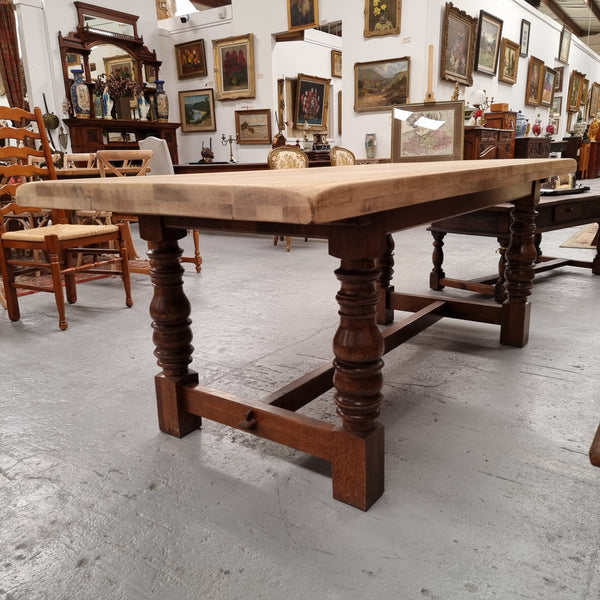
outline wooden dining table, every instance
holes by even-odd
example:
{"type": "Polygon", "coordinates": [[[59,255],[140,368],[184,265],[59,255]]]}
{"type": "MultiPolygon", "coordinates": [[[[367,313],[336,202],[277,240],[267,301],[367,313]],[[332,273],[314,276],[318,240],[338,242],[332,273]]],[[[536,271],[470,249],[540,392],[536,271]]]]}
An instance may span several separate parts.
{"type": "Polygon", "coordinates": [[[196,430],[204,417],[330,461],[334,498],[366,511],[384,492],[384,426],[381,420],[383,355],[444,317],[463,320],[465,329],[470,321],[498,325],[500,343],[521,348],[528,340],[535,249],[534,244],[536,206],[542,179],[574,171],[573,159],[509,159],[369,165],[300,170],[263,171],[105,179],[75,179],[25,184],[19,188],[17,199],[20,204],[73,210],[126,211],[139,215],[140,235],[151,244],[149,256],[154,295],[150,305],[155,353],[161,372],[155,376],[159,428],[166,433],[180,438],[196,430]],[[333,360],[258,401],[217,391],[201,385],[199,374],[190,368],[193,358],[190,300],[184,294],[179,242],[188,229],[327,237],[329,254],[340,259],[334,276],[341,282],[337,298],[340,319],[332,342],[333,360]],[[506,251],[506,299],[501,305],[491,300],[458,299],[437,293],[420,295],[397,291],[392,284],[394,260],[393,232],[502,203],[512,202],[511,238],[506,251]],[[296,412],[333,387],[339,423],[325,422],[296,412]],[[393,323],[395,311],[408,312],[409,316],[393,323]]]}

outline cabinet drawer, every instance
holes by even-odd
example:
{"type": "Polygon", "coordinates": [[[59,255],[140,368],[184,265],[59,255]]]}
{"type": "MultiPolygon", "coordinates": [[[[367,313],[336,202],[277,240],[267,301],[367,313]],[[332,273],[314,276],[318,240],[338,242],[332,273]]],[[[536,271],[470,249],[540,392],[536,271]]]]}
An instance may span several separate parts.
{"type": "Polygon", "coordinates": [[[481,142],[488,142],[490,141],[495,142],[498,138],[498,132],[495,130],[487,130],[483,129],[482,131],[481,129],[481,142]]]}
{"type": "Polygon", "coordinates": [[[574,219],[578,219],[582,217],[582,211],[583,207],[581,203],[571,203],[573,204],[568,204],[556,206],[554,212],[554,222],[558,223],[567,222],[574,219]]]}

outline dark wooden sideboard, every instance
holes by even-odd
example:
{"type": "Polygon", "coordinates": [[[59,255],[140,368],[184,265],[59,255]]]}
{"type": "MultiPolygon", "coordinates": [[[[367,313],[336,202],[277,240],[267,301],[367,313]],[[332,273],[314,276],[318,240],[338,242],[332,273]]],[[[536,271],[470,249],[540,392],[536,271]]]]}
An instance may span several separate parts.
{"type": "Polygon", "coordinates": [[[69,127],[72,151],[76,153],[91,153],[103,149],[137,149],[139,140],[152,136],[166,140],[174,165],[179,162],[176,130],[180,127],[181,123],[174,123],[150,121],[115,119],[83,119],[75,118],[64,120],[65,124],[69,127]]]}
{"type": "Polygon", "coordinates": [[[513,158],[514,144],[514,131],[506,129],[494,129],[475,126],[465,126],[464,131],[464,140],[463,157],[465,160],[474,159],[504,159],[513,158]]]}

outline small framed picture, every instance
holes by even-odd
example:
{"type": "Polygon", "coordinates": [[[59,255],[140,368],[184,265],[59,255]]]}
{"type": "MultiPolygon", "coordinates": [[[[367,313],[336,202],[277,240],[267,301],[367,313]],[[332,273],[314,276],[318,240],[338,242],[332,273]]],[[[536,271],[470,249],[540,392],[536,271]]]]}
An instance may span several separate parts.
{"type": "Polygon", "coordinates": [[[294,122],[297,128],[302,129],[305,123],[306,123],[311,131],[327,131],[328,123],[330,84],[330,80],[323,78],[307,75],[300,73],[297,78],[295,108],[294,115],[294,122]]]}
{"type": "Polygon", "coordinates": [[[213,40],[215,79],[216,77],[216,95],[218,100],[246,98],[255,98],[255,78],[254,65],[253,34],[249,33],[241,36],[213,40]]]}
{"type": "Polygon", "coordinates": [[[562,112],[562,97],[560,96],[554,96],[553,100],[552,101],[551,108],[550,110],[551,114],[556,114],[560,115],[562,112]]]}
{"type": "Polygon", "coordinates": [[[596,117],[600,109],[600,83],[593,82],[590,94],[589,113],[590,117],[596,117]]]}
{"type": "Polygon", "coordinates": [[[511,84],[515,84],[517,80],[517,76],[519,59],[519,44],[505,38],[502,38],[502,42],[500,54],[499,80],[511,84]]]}
{"type": "Polygon", "coordinates": [[[555,69],[556,73],[555,84],[555,92],[562,92],[563,86],[564,71],[564,67],[556,67],[555,69]]]}
{"type": "Polygon", "coordinates": [[[532,106],[538,106],[540,103],[541,87],[544,65],[543,61],[535,57],[531,56],[529,62],[526,93],[525,100],[525,104],[532,106]]]}
{"type": "Polygon", "coordinates": [[[291,31],[317,27],[319,23],[318,12],[318,0],[287,0],[288,18],[288,29],[291,31]]]}
{"type": "Polygon", "coordinates": [[[545,66],[543,72],[540,99],[540,105],[550,107],[553,101],[556,72],[555,70],[549,67],[545,66]]]}
{"type": "Polygon", "coordinates": [[[401,11],[401,0],[365,0],[365,13],[364,36],[367,37],[397,34],[400,32],[401,11]]]}
{"type": "Polygon", "coordinates": [[[354,64],[355,75],[354,90],[354,108],[355,112],[388,110],[394,105],[407,103],[409,96],[410,57],[399,58],[367,62],[354,64]]]}
{"type": "Polygon", "coordinates": [[[270,109],[254,109],[250,110],[235,110],[236,135],[238,144],[271,144],[271,122],[270,109]]]}
{"type": "Polygon", "coordinates": [[[568,63],[572,33],[569,29],[563,26],[561,34],[560,43],[559,47],[558,60],[564,63],[568,63]]]}
{"type": "Polygon", "coordinates": [[[177,64],[178,79],[186,79],[196,77],[203,77],[207,75],[207,70],[204,41],[203,38],[189,42],[175,45],[176,60],[177,64]]]}
{"type": "Polygon", "coordinates": [[[338,50],[331,50],[331,77],[342,77],[342,52],[338,50]]]}
{"type": "Polygon", "coordinates": [[[214,93],[212,88],[203,89],[179,92],[180,119],[182,124],[181,129],[184,132],[216,131],[216,122],[214,104],[214,93]]]}
{"type": "Polygon", "coordinates": [[[496,74],[502,31],[503,21],[482,10],[480,12],[478,36],[476,51],[475,67],[477,71],[487,73],[492,75],[496,74]]]}
{"type": "Polygon", "coordinates": [[[570,112],[575,112],[579,110],[581,98],[581,94],[585,77],[583,73],[574,70],[571,74],[570,78],[567,102],[567,110],[570,112]]]}
{"type": "Polygon", "coordinates": [[[531,25],[529,21],[523,19],[521,20],[520,39],[520,57],[527,57],[529,51],[530,29],[531,25]]]}

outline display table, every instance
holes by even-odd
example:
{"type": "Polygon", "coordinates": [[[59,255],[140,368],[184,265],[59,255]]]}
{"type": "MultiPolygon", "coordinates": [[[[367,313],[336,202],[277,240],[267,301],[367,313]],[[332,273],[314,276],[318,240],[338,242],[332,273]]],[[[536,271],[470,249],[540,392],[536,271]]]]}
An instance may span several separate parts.
{"type": "MultiPolygon", "coordinates": [[[[467,215],[460,215],[432,223],[430,230],[434,238],[433,269],[430,275],[430,287],[436,291],[447,287],[462,289],[494,296],[498,302],[503,302],[506,296],[504,285],[504,275],[506,267],[505,252],[509,242],[512,204],[502,204],[467,215]],[[446,277],[443,267],[444,256],[443,252],[444,240],[447,233],[496,237],[499,244],[499,260],[498,273],[467,280],[446,277]]],[[[593,261],[587,261],[543,256],[541,248],[542,233],[550,231],[600,221],[600,189],[576,194],[568,194],[552,196],[543,196],[537,206],[535,246],[536,250],[536,259],[535,272],[541,272],[565,266],[573,266],[591,269],[594,274],[600,274],[600,240],[593,261]]]]}
{"type": "MultiPolygon", "coordinates": [[[[52,208],[115,211],[139,214],[140,235],[151,243],[150,270],[155,295],[150,305],[155,353],[162,371],[155,378],[160,430],[179,438],[199,428],[202,416],[330,461],[334,497],[366,511],[384,490],[384,426],[378,421],[383,400],[382,355],[444,317],[499,325],[501,343],[519,347],[527,343],[533,273],[535,205],[539,197],[539,180],[574,170],[574,160],[514,160],[470,161],[352,166],[308,170],[297,169],[148,177],[36,182],[19,187],[18,203],[52,208]],[[189,228],[235,232],[327,237],[329,253],[341,260],[335,275],[339,281],[339,325],[333,339],[334,360],[257,402],[200,386],[198,374],[188,368],[192,360],[191,304],[184,294],[179,242],[189,228]],[[393,258],[392,232],[514,200],[512,235],[506,253],[506,301],[501,305],[489,300],[468,301],[396,292],[391,285],[393,258]],[[332,387],[341,426],[295,412],[332,387]],[[395,310],[415,313],[391,326],[395,310]],[[390,325],[382,333],[377,323],[390,325]]],[[[246,326],[240,321],[240,336],[246,326]]]]}

